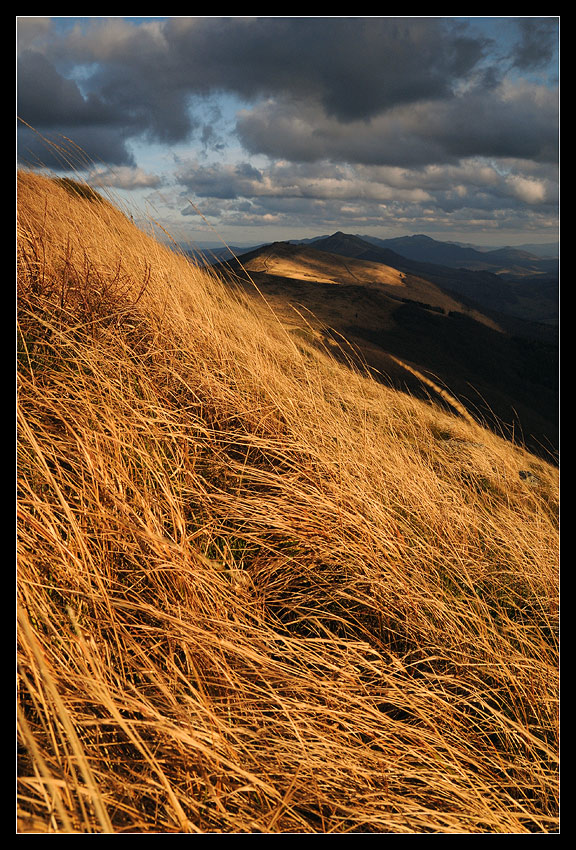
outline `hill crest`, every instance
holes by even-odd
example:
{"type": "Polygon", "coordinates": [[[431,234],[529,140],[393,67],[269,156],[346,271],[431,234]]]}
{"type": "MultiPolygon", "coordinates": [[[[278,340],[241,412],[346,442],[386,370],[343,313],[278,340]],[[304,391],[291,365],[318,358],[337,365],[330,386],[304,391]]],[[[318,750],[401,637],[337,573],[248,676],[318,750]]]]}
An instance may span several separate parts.
{"type": "Polygon", "coordinates": [[[241,282],[250,291],[252,281],[288,325],[298,324],[302,307],[323,344],[330,344],[334,333],[347,340],[371,367],[390,377],[398,388],[407,382],[411,392],[421,394],[423,385],[408,380],[397,364],[401,363],[414,374],[433,373],[463,407],[473,415],[480,415],[495,428],[522,429],[530,446],[557,445],[555,348],[542,337],[543,331],[491,309],[487,310],[445,285],[472,287],[481,283],[495,289],[500,299],[507,297],[506,284],[493,275],[472,272],[442,275],[415,274],[413,270],[429,267],[404,259],[386,249],[368,245],[362,239],[341,232],[306,245],[275,241],[213,268],[219,273],[241,282]],[[397,268],[382,261],[383,257],[397,264],[397,268]]]}
{"type": "Polygon", "coordinates": [[[455,311],[473,315],[479,321],[497,330],[497,323],[477,310],[466,305],[434,283],[423,277],[384,262],[384,258],[402,263],[402,259],[394,253],[371,248],[356,237],[340,234],[311,244],[297,245],[287,242],[276,242],[255,249],[218,266],[224,273],[234,270],[241,274],[244,269],[251,274],[339,286],[349,286],[376,289],[392,297],[427,305],[445,312],[455,311]]]}

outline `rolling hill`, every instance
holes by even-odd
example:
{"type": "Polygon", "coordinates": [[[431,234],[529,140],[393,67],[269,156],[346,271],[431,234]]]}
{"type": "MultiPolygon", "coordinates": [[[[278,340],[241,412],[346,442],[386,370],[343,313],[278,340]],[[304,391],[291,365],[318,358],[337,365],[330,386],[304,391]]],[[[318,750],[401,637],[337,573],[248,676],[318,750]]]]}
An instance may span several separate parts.
{"type": "MultiPolygon", "coordinates": [[[[447,292],[452,291],[458,299],[480,307],[484,313],[495,312],[502,319],[508,317],[508,327],[514,328],[514,319],[521,319],[514,329],[515,333],[548,340],[554,343],[556,339],[555,329],[559,322],[559,278],[558,259],[553,257],[538,257],[533,253],[514,248],[494,249],[482,251],[475,247],[437,241],[424,236],[402,237],[388,240],[367,236],[362,237],[338,232],[331,235],[298,240],[289,243],[360,260],[381,263],[438,284],[447,292]]],[[[259,245],[251,247],[223,247],[200,250],[185,249],[191,256],[203,265],[214,265],[240,257],[266,246],[259,245]]]]}
{"type": "MultiPolygon", "coordinates": [[[[360,286],[378,291],[394,298],[422,302],[443,312],[458,309],[467,312],[473,312],[432,282],[422,277],[402,271],[394,266],[385,264],[378,251],[379,261],[374,261],[365,256],[355,257],[334,250],[333,242],[323,240],[312,247],[296,245],[286,242],[276,242],[241,255],[238,262],[231,261],[226,264],[227,268],[239,270],[243,268],[250,272],[281,278],[342,286],[360,286]]],[[[492,324],[481,312],[475,312],[477,320],[492,324]]],[[[397,257],[391,255],[392,262],[397,257]]]]}
{"type": "Polygon", "coordinates": [[[398,269],[427,279],[435,283],[458,298],[478,307],[485,312],[499,314],[501,322],[508,316],[511,320],[522,319],[523,323],[532,322],[533,326],[518,324],[516,333],[553,340],[555,334],[541,324],[550,325],[553,329],[558,323],[558,277],[553,275],[523,275],[519,278],[511,275],[512,280],[493,271],[451,267],[433,262],[407,258],[390,248],[350,235],[339,232],[315,242],[314,247],[318,249],[360,259],[365,259],[390,265],[398,269]]]}
{"type": "MultiPolygon", "coordinates": [[[[477,304],[447,287],[441,273],[434,281],[412,271],[428,268],[408,263],[390,250],[369,245],[359,238],[340,233],[308,244],[274,243],[246,253],[215,268],[222,276],[244,283],[247,292],[254,292],[253,283],[288,323],[300,323],[300,311],[305,309],[311,330],[319,344],[335,346],[345,340],[340,355],[363,361],[400,389],[404,385],[417,395],[429,394],[432,383],[447,390],[468,412],[507,434],[519,436],[535,451],[554,451],[558,444],[557,421],[557,385],[558,357],[552,329],[543,328],[477,304]],[[415,370],[430,380],[415,379],[415,370]],[[399,365],[400,359],[411,372],[399,365]]],[[[498,287],[509,286],[498,280],[498,287]]]]}

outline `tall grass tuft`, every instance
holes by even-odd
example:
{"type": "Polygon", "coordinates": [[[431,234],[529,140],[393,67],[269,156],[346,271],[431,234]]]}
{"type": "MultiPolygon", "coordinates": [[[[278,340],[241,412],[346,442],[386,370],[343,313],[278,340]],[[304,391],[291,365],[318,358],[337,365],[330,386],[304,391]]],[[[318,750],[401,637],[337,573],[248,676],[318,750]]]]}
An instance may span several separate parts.
{"type": "Polygon", "coordinates": [[[19,174],[18,392],[18,830],[22,833],[449,833],[551,833],[558,830],[558,615],[557,482],[554,468],[475,424],[388,388],[321,353],[285,330],[263,301],[250,300],[139,229],[113,205],[39,175],[19,174]]]}

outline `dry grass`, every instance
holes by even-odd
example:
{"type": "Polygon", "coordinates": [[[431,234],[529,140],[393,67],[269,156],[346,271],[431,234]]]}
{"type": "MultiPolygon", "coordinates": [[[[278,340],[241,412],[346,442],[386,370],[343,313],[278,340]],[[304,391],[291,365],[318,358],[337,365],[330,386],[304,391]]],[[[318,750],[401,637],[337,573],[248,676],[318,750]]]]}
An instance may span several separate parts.
{"type": "Polygon", "coordinates": [[[549,833],[558,830],[557,699],[557,484],[555,469],[475,425],[388,389],[321,354],[286,332],[263,302],[259,308],[140,231],[107,202],[75,196],[47,179],[22,173],[19,187],[18,584],[19,762],[18,830],[41,833],[549,833]]]}

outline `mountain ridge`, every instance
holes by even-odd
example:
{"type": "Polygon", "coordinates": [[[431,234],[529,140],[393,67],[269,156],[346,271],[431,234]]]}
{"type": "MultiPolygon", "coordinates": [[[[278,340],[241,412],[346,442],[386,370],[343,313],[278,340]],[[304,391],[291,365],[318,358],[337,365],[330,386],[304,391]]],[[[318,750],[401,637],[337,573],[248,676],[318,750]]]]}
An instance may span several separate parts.
{"type": "Polygon", "coordinates": [[[465,246],[449,242],[442,242],[422,234],[386,239],[370,238],[365,240],[391,249],[409,259],[457,268],[492,271],[499,274],[506,274],[514,271],[528,275],[545,274],[558,274],[558,261],[553,258],[548,259],[540,257],[524,249],[509,246],[481,251],[472,246],[465,246]]]}
{"type": "MultiPolygon", "coordinates": [[[[297,241],[287,239],[286,244],[301,245],[357,259],[389,265],[400,271],[428,279],[460,299],[467,299],[471,306],[475,305],[486,312],[494,312],[525,321],[557,326],[559,319],[559,290],[557,261],[553,261],[556,272],[546,273],[529,265],[518,265],[518,258],[527,256],[516,249],[497,249],[493,254],[507,262],[498,262],[496,271],[480,261],[481,268],[466,268],[455,264],[451,266],[406,256],[389,246],[391,241],[398,247],[398,240],[380,240],[337,231],[332,235],[297,241]]],[[[211,252],[190,252],[195,260],[207,265],[217,265],[222,262],[244,257],[254,251],[263,249],[268,242],[254,247],[234,248],[223,247],[211,252]]],[[[486,256],[481,252],[475,251],[474,257],[486,256]]],[[[428,242],[435,242],[428,237],[423,237],[428,242]]],[[[435,243],[446,246],[450,243],[435,243]]]]}
{"type": "Polygon", "coordinates": [[[509,280],[489,270],[456,269],[434,263],[407,258],[390,248],[367,242],[358,237],[338,232],[314,243],[314,247],[348,256],[389,264],[402,271],[426,278],[460,298],[466,298],[480,309],[503,314],[520,319],[546,322],[553,325],[558,322],[558,300],[557,283],[554,278],[534,276],[526,279],[536,291],[534,295],[534,306],[532,310],[521,285],[523,280],[509,280]],[[542,296],[546,303],[543,309],[540,303],[542,296]]]}
{"type": "MultiPolygon", "coordinates": [[[[300,239],[274,240],[313,246],[316,243],[342,236],[358,239],[367,244],[389,249],[408,260],[412,260],[455,268],[489,271],[502,275],[513,274],[530,276],[541,275],[557,275],[559,270],[558,245],[553,243],[544,243],[540,249],[537,244],[528,244],[517,246],[484,247],[471,244],[437,240],[424,234],[386,238],[357,234],[347,234],[342,231],[336,233],[300,239]]],[[[198,249],[189,249],[194,255],[220,259],[231,254],[237,255],[248,252],[266,243],[256,245],[234,246],[213,245],[198,249]]]]}

